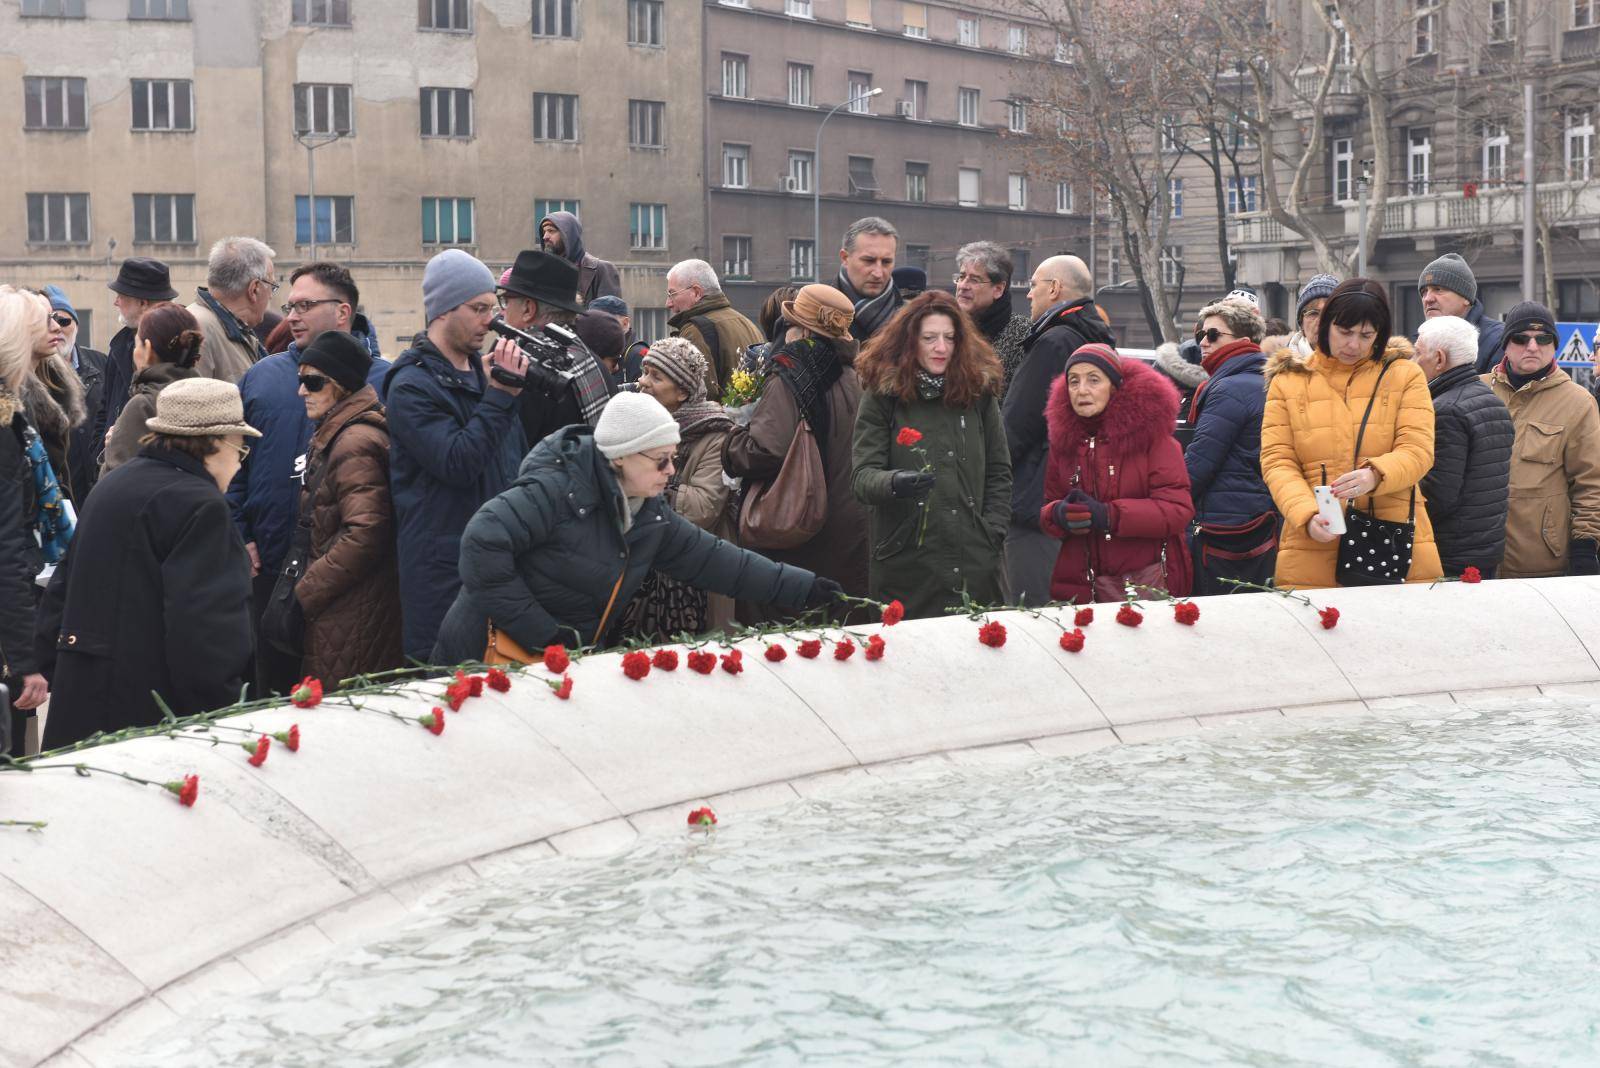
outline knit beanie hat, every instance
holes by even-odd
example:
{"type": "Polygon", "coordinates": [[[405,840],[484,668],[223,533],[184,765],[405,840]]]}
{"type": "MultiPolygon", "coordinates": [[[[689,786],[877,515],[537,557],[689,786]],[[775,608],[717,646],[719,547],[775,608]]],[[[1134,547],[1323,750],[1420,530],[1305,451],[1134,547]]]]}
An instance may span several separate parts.
{"type": "Polygon", "coordinates": [[[1320,273],[1313,276],[1301,290],[1298,298],[1295,325],[1297,329],[1309,304],[1316,300],[1330,297],[1340,281],[1334,274],[1320,273]]]}
{"type": "Polygon", "coordinates": [[[1419,277],[1418,290],[1430,285],[1441,287],[1456,293],[1470,301],[1476,300],[1478,287],[1473,272],[1462,257],[1455,253],[1447,253],[1426,266],[1419,277]]]}
{"type": "Polygon", "coordinates": [[[627,303],[622,298],[612,295],[601,295],[588,303],[588,309],[594,311],[602,311],[620,317],[630,315],[627,303]]]}
{"type": "Polygon", "coordinates": [[[1511,335],[1518,333],[1546,332],[1556,334],[1555,317],[1548,307],[1534,301],[1526,301],[1513,306],[1505,316],[1506,327],[1501,344],[1503,349],[1509,342],[1511,335]]]}
{"type": "Polygon", "coordinates": [[[676,420],[657,400],[643,393],[620,392],[607,402],[593,431],[597,448],[609,460],[614,460],[652,448],[680,443],[680,434],[676,420]]]}
{"type": "Polygon", "coordinates": [[[1089,343],[1080,347],[1069,357],[1063,370],[1064,375],[1074,365],[1080,363],[1088,363],[1102,370],[1112,382],[1114,388],[1120,388],[1123,380],[1119,356],[1112,347],[1101,343],[1089,343]]]}
{"type": "Polygon", "coordinates": [[[1260,298],[1256,291],[1248,287],[1238,287],[1228,292],[1222,299],[1226,301],[1238,301],[1252,306],[1259,312],[1261,308],[1260,298]]]}
{"type": "Polygon", "coordinates": [[[46,285],[42,291],[49,301],[53,311],[66,313],[76,321],[78,317],[76,310],[62,289],[55,285],[46,285]]]}
{"type": "Polygon", "coordinates": [[[619,319],[608,313],[589,311],[579,315],[573,323],[572,329],[595,356],[604,359],[616,359],[620,356],[625,345],[625,336],[619,319]]]}
{"type": "Polygon", "coordinates": [[[322,371],[346,391],[353,393],[365,387],[371,369],[372,357],[367,347],[350,334],[340,330],[330,330],[317,334],[300,354],[300,365],[322,371]]]}
{"type": "Polygon", "coordinates": [[[496,287],[494,275],[486,265],[461,249],[447,249],[432,257],[425,267],[423,282],[425,322],[429,323],[475,297],[493,293],[496,287]]]}
{"type": "Polygon", "coordinates": [[[642,360],[642,367],[651,367],[685,392],[688,401],[703,400],[706,395],[705,379],[707,364],[705,357],[693,343],[682,337],[670,337],[652,343],[642,360]]]}

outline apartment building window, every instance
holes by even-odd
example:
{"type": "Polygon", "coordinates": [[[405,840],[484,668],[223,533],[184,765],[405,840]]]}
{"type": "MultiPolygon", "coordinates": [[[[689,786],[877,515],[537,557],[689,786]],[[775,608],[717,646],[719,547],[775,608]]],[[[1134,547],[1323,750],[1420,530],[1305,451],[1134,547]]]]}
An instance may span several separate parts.
{"type": "MultiPolygon", "coordinates": [[[[471,28],[470,16],[471,0],[418,0],[418,29],[464,32],[470,32],[471,28]]],[[[535,19],[537,19],[539,3],[535,2],[535,19]]]]}
{"type": "Polygon", "coordinates": [[[1062,181],[1056,183],[1055,211],[1059,214],[1071,214],[1074,210],[1074,192],[1071,183],[1062,181]]]}
{"type": "Polygon", "coordinates": [[[151,80],[135,79],[131,81],[132,129],[144,131],[193,131],[192,83],[186,80],[151,80]]]}
{"type": "Polygon", "coordinates": [[[193,194],[147,194],[134,193],[133,197],[134,239],[135,244],[144,243],[194,245],[196,240],[193,194]]]}
{"type": "Polygon", "coordinates": [[[788,155],[788,192],[807,193],[812,192],[814,157],[812,152],[791,150],[788,155]]]}
{"type": "Polygon", "coordinates": [[[722,96],[732,98],[748,98],[748,56],[739,54],[722,53],[722,96]]]}
{"type": "Polygon", "coordinates": [[[1489,0],[1488,19],[1489,41],[1498,43],[1513,40],[1515,33],[1514,8],[1511,0],[1489,0]]]}
{"type": "Polygon", "coordinates": [[[958,168],[958,203],[962,206],[977,206],[980,198],[980,190],[981,170],[976,168],[958,168]]]}
{"type": "Polygon", "coordinates": [[[1181,125],[1175,117],[1163,116],[1161,120],[1161,148],[1163,152],[1181,152],[1184,146],[1181,125]]]}
{"type": "Polygon", "coordinates": [[[1573,109],[1565,113],[1564,153],[1565,175],[1568,181],[1587,181],[1591,176],[1594,133],[1593,112],[1588,109],[1573,109]]]}
{"type": "Polygon", "coordinates": [[[809,19],[813,18],[813,7],[812,0],[785,0],[785,13],[790,16],[809,19]]]}
{"type": "Polygon", "coordinates": [[[22,0],[21,15],[27,17],[58,17],[81,18],[85,17],[84,0],[22,0]]]}
{"type": "Polygon", "coordinates": [[[1600,0],[1573,0],[1573,28],[1583,28],[1593,26],[1600,22],[1600,0]]]}
{"type": "Polygon", "coordinates": [[[907,79],[905,83],[904,92],[904,114],[913,120],[925,121],[928,117],[927,103],[928,85],[926,81],[912,80],[907,79]]]}
{"type": "Polygon", "coordinates": [[[629,127],[630,147],[641,148],[664,148],[665,103],[657,101],[629,100],[629,127]]]}
{"type": "Polygon", "coordinates": [[[868,95],[872,88],[872,76],[869,72],[848,71],[847,88],[848,111],[858,114],[871,114],[872,98],[868,95]]]}
{"type": "Polygon", "coordinates": [[[957,16],[957,43],[962,46],[973,47],[980,47],[980,23],[978,18],[974,16],[957,16]]]}
{"type": "Polygon", "coordinates": [[[1257,208],[1258,186],[1258,176],[1241,176],[1229,179],[1227,186],[1227,212],[1231,215],[1256,212],[1257,208]]]}
{"type": "Polygon", "coordinates": [[[927,163],[917,162],[906,162],[905,167],[905,198],[908,202],[917,203],[925,203],[927,199],[927,182],[929,167],[927,163]]]}
{"type": "MultiPolygon", "coordinates": [[[[534,0],[532,12],[532,35],[536,37],[563,38],[576,38],[576,12],[577,0],[534,0]]],[[[629,6],[630,26],[630,42],[632,38],[634,3],[630,0],[629,6]]]]}
{"type": "Polygon", "coordinates": [[[533,93],[533,138],[539,141],[576,142],[579,138],[578,115],[579,97],[573,94],[533,93]]]}
{"type": "Polygon", "coordinates": [[[188,0],[130,0],[129,7],[129,19],[166,20],[189,20],[188,0]]]}
{"type": "Polygon", "coordinates": [[[88,193],[27,193],[26,197],[28,228],[28,243],[33,244],[88,244],[90,240],[89,197],[88,193]]]}
{"type": "MultiPolygon", "coordinates": [[[[354,244],[353,213],[354,196],[326,196],[318,195],[315,199],[315,240],[317,244],[354,244]]],[[[296,195],[296,245],[308,245],[312,243],[311,213],[309,197],[296,195]]]]}
{"type": "Polygon", "coordinates": [[[472,90],[466,89],[424,87],[420,91],[421,117],[421,133],[423,137],[460,138],[471,138],[473,131],[472,90]]]}
{"type": "Polygon", "coordinates": [[[856,156],[849,156],[847,162],[847,171],[851,195],[866,199],[874,199],[880,191],[875,178],[875,162],[872,157],[856,156]]]}
{"type": "Polygon", "coordinates": [[[1008,130],[1013,133],[1025,133],[1027,129],[1027,107],[1025,102],[1020,100],[1011,100],[1007,102],[1008,130]]]}
{"type": "Polygon", "coordinates": [[[630,248],[634,250],[663,250],[667,248],[667,205],[652,203],[632,203],[630,207],[630,248]]]}
{"type": "Polygon", "coordinates": [[[1510,140],[1508,127],[1502,122],[1488,121],[1483,124],[1482,178],[1485,183],[1503,183],[1506,179],[1510,140]]]}
{"type": "Polygon", "coordinates": [[[871,6],[871,0],[846,0],[846,12],[845,17],[846,25],[853,28],[866,29],[873,29],[871,6]]]}
{"type": "Polygon", "coordinates": [[[1114,240],[1107,243],[1107,285],[1115,285],[1120,283],[1120,251],[1119,246],[1114,240]]]}
{"type": "Polygon", "coordinates": [[[980,100],[980,89],[963,87],[958,89],[957,112],[957,120],[960,125],[969,126],[977,126],[979,122],[980,100]]]}
{"type": "Polygon", "coordinates": [[[421,202],[421,230],[423,243],[430,245],[472,244],[474,240],[474,199],[465,197],[422,197],[421,202]]]}
{"type": "MultiPolygon", "coordinates": [[[[662,338],[668,336],[669,324],[669,311],[664,307],[653,307],[643,308],[635,307],[632,322],[635,338],[662,338]]],[[[734,4],[731,6],[748,6],[744,4],[734,4]]]]}
{"type": "Polygon", "coordinates": [[[920,268],[926,273],[931,259],[931,246],[919,244],[906,244],[904,248],[904,266],[920,268]]]}
{"type": "Polygon", "coordinates": [[[810,281],[815,275],[816,258],[814,242],[809,239],[789,239],[789,278],[793,281],[810,281]]]}
{"type": "Polygon", "coordinates": [[[1226,118],[1224,128],[1226,138],[1233,151],[1255,149],[1253,138],[1248,126],[1242,115],[1237,112],[1229,112],[1226,118]]]}
{"type": "Polygon", "coordinates": [[[734,189],[743,189],[748,187],[749,177],[749,160],[750,146],[743,144],[724,144],[722,149],[723,171],[723,187],[734,189]]]}
{"type": "Polygon", "coordinates": [[[1175,219],[1183,218],[1183,178],[1168,178],[1168,199],[1171,211],[1171,217],[1175,219]]]}
{"type": "Polygon", "coordinates": [[[1074,57],[1072,44],[1062,34],[1057,32],[1053,55],[1054,62],[1061,64],[1068,64],[1073,62],[1074,57]]]}
{"type": "Polygon", "coordinates": [[[663,0],[629,0],[628,5],[629,24],[628,29],[628,43],[638,45],[658,47],[663,46],[663,0]]]}
{"type": "Polygon", "coordinates": [[[82,78],[29,76],[24,78],[25,112],[25,128],[39,130],[52,129],[75,130],[87,129],[85,94],[86,81],[82,78]]]}
{"type": "Polygon", "coordinates": [[[1181,246],[1169,245],[1163,248],[1160,258],[1160,267],[1163,286],[1176,287],[1181,285],[1184,271],[1183,262],[1183,250],[1181,246]]]}
{"type": "Polygon", "coordinates": [[[546,217],[554,213],[563,211],[568,212],[581,219],[581,201],[574,199],[549,199],[541,198],[534,201],[534,216],[535,224],[546,217]]]}
{"type": "Polygon", "coordinates": [[[804,64],[789,63],[787,68],[788,72],[788,101],[790,105],[808,107],[812,106],[812,66],[804,64]]]}
{"type": "Polygon", "coordinates": [[[1415,28],[1414,39],[1414,56],[1426,56],[1435,52],[1438,23],[1438,0],[1414,0],[1415,7],[1414,24],[1415,28]]]}
{"type": "Polygon", "coordinates": [[[1026,26],[1013,24],[1008,27],[1008,51],[1013,54],[1021,54],[1026,53],[1028,46],[1028,30],[1026,26]]]}
{"type": "Polygon", "coordinates": [[[1011,287],[1027,290],[1030,286],[1032,272],[1031,259],[1031,251],[1026,248],[1013,247],[1008,250],[1013,262],[1012,278],[1011,287]]]}
{"type": "Polygon", "coordinates": [[[751,265],[753,250],[753,239],[748,236],[723,236],[723,279],[747,280],[752,277],[751,265]]]}
{"type": "Polygon", "coordinates": [[[292,9],[292,20],[295,25],[346,27],[350,26],[349,0],[293,0],[292,9]]]}
{"type": "Polygon", "coordinates": [[[1426,195],[1429,191],[1431,171],[1431,131],[1426,128],[1411,128],[1406,131],[1407,155],[1407,193],[1414,196],[1426,195]]]}
{"type": "Polygon", "coordinates": [[[296,134],[348,134],[352,132],[352,87],[348,85],[303,83],[294,86],[294,126],[296,134]]]}
{"type": "Polygon", "coordinates": [[[1019,173],[1011,173],[1008,177],[1008,209],[1017,211],[1026,210],[1027,204],[1027,182],[1026,175],[1019,173]]]}
{"type": "Polygon", "coordinates": [[[721,6],[725,6],[749,9],[749,0],[717,0],[721,6]]]}
{"type": "Polygon", "coordinates": [[[902,19],[904,36],[923,39],[927,39],[927,9],[924,3],[914,3],[909,1],[902,4],[903,15],[902,19]]]}
{"type": "Polygon", "coordinates": [[[1349,138],[1334,138],[1331,143],[1331,184],[1334,202],[1345,203],[1354,199],[1353,152],[1353,140],[1349,138]]]}

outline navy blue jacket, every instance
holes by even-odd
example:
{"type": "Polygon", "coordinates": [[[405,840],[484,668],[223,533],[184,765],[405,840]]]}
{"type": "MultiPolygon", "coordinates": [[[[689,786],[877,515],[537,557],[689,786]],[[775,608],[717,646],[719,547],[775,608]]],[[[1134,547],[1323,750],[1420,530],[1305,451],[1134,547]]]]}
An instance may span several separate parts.
{"type": "Polygon", "coordinates": [[[1245,522],[1263,513],[1276,511],[1274,502],[1261,474],[1260,437],[1266,394],[1263,370],[1267,359],[1253,343],[1237,341],[1231,344],[1250,348],[1223,361],[1195,397],[1199,411],[1189,414],[1194,430],[1184,455],[1198,522],[1228,524],[1245,522]]]}
{"type": "MultiPolygon", "coordinates": [[[[299,347],[291,342],[290,348],[256,363],[237,382],[243,400],[245,422],[263,435],[251,444],[251,451],[226,492],[230,510],[243,542],[256,544],[263,575],[278,570],[287,552],[298,509],[302,470],[300,459],[306,453],[314,427],[306,415],[302,398],[298,396],[299,347]]],[[[375,358],[368,380],[382,399],[390,363],[378,355],[375,338],[358,333],[354,336],[367,343],[375,358]]]]}
{"type": "Polygon", "coordinates": [[[391,491],[397,519],[404,653],[409,657],[428,662],[442,621],[460,586],[458,567],[462,531],[479,507],[511,485],[527,447],[518,417],[518,397],[489,385],[479,362],[474,359],[469,372],[459,372],[423,333],[397,358],[387,377],[386,405],[391,444],[391,491]]]}
{"type": "Polygon", "coordinates": [[[1464,317],[1470,323],[1477,327],[1479,332],[1479,349],[1476,367],[1477,374],[1485,374],[1490,372],[1498,361],[1501,354],[1506,325],[1503,321],[1486,317],[1482,303],[1475,300],[1464,317]]]}

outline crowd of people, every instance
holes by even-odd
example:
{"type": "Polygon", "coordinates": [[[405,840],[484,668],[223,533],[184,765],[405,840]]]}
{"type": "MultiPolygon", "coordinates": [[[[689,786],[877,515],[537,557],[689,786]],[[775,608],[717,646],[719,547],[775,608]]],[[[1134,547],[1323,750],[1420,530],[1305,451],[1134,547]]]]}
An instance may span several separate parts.
{"type": "Polygon", "coordinates": [[[184,307],[160,261],[127,259],[110,285],[123,325],[103,355],[77,343],[77,313],[59,287],[0,292],[0,596],[0,652],[14,708],[12,754],[289,690],[308,674],[328,687],[406,666],[541,658],[544,650],[715,633],[733,623],[783,622],[819,610],[845,621],[864,599],[902,602],[909,617],[937,616],[965,604],[1037,604],[1309,586],[1600,573],[1600,408],[1557,364],[1555,315],[1533,301],[1487,319],[1467,263],[1450,254],[1427,266],[1417,284],[1426,316],[1414,342],[1397,335],[1384,286],[1319,274],[1301,285],[1293,324],[1266,320],[1252,291],[1237,290],[1200,309],[1192,340],[1147,362],[1119,353],[1086,264],[1070,254],[1045,258],[1028,279],[1026,315],[1012,311],[1012,258],[991,241],[961,247],[952,291],[929,288],[923,271],[896,266],[900,237],[884,218],[861,218],[843,234],[836,280],[776,291],[755,322],[734,309],[709,263],[681,261],[665,277],[671,336],[638,339],[613,266],[585,249],[578,219],[560,211],[540,222],[541,241],[499,274],[461,249],[433,256],[422,275],[423,330],[388,360],[345,266],[307,262],[288,275],[281,319],[269,311],[280,282],[273,249],[250,237],[225,238],[211,250],[206,283],[184,307]],[[42,740],[29,720],[49,702],[42,740]]]}

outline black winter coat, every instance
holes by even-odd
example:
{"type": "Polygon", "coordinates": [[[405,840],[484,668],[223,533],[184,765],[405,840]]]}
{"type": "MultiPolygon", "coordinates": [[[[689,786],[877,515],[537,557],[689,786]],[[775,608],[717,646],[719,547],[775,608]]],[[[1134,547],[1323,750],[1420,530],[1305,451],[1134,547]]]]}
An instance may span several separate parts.
{"type": "MultiPolygon", "coordinates": [[[[136,330],[132,327],[123,327],[113,337],[108,347],[103,384],[104,394],[104,414],[102,432],[102,441],[105,428],[113,426],[130,399],[135,371],[132,359],[132,352],[136,342],[136,330]]],[[[97,465],[100,453],[98,447],[95,454],[97,465]]]]}
{"type": "Polygon", "coordinates": [[[148,447],[137,457],[104,476],[85,506],[72,544],[52,578],[39,611],[37,643],[43,671],[52,683],[45,744],[51,748],[72,744],[97,732],[158,723],[163,715],[151,692],[159,693],[174,713],[183,717],[237,702],[252,652],[250,563],[223,495],[200,461],[179,452],[148,447]]]}
{"type": "Polygon", "coordinates": [[[27,423],[15,398],[8,392],[0,391],[0,665],[6,678],[14,680],[39,671],[34,645],[35,578],[44,563],[33,531],[37,500],[31,468],[23,451],[23,436],[27,423]]]}
{"type": "Polygon", "coordinates": [[[87,415],[86,420],[72,430],[69,453],[69,475],[75,499],[81,504],[98,479],[105,432],[109,424],[105,420],[105,378],[108,356],[97,351],[80,347],[76,351],[77,363],[76,372],[84,388],[83,402],[87,415]]]}
{"type": "Polygon", "coordinates": [[[1511,456],[1515,437],[1512,419],[1504,403],[1478,378],[1472,365],[1450,368],[1428,384],[1435,408],[1434,467],[1420,482],[1444,572],[1456,576],[1468,565],[1484,569],[1497,567],[1504,552],[1511,456]]]}
{"type": "Polygon", "coordinates": [[[692,586],[735,598],[801,608],[815,578],[809,571],[774,562],[715,537],[675,513],[661,496],[646,500],[624,532],[622,518],[626,504],[609,462],[599,453],[588,426],[571,426],[543,440],[526,458],[515,484],[479,510],[465,529],[460,560],[462,587],[444,622],[433,655],[434,663],[451,664],[483,657],[489,621],[530,652],[552,644],[601,644],[652,568],[692,586]]]}
{"type": "Polygon", "coordinates": [[[386,386],[387,421],[390,436],[391,494],[395,512],[405,655],[426,662],[434,646],[439,627],[460,586],[458,564],[462,531],[479,507],[511,484],[527,447],[518,417],[518,398],[489,386],[477,360],[468,372],[458,372],[424,334],[419,334],[390,370],[386,386]]]}
{"type": "Polygon", "coordinates": [[[1038,531],[1039,515],[1043,504],[1048,438],[1045,410],[1053,381],[1063,373],[1067,359],[1082,345],[1092,342],[1114,344],[1114,337],[1091,299],[1084,299],[1052,312],[1043,323],[1033,327],[1024,343],[1025,355],[1006,393],[1002,416],[1013,469],[1011,524],[1038,531]]]}

